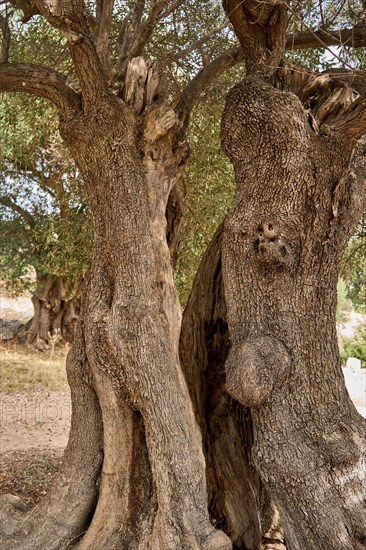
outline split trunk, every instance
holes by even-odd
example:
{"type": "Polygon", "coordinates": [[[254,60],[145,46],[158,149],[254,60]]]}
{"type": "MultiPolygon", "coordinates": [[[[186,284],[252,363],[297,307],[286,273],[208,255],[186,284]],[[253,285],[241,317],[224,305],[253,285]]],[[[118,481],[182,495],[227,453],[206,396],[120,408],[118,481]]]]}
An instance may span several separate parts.
{"type": "Polygon", "coordinates": [[[352,176],[349,171],[353,141],[328,131],[317,135],[309,125],[303,106],[294,95],[281,92],[253,76],[231,92],[224,116],[224,145],[234,164],[238,187],[234,205],[225,222],[223,233],[218,232],[199,270],[180,334],[181,312],[172,276],[172,266],[177,240],[174,211],[180,212],[176,184],[188,150],[179,140],[182,128],[174,110],[163,102],[139,118],[113,94],[103,94],[89,110],[61,123],[61,132],[82,173],[93,218],[93,250],[77,332],[67,363],[73,406],[71,433],[59,477],[47,498],[25,517],[9,502],[4,504],[23,520],[8,523],[4,548],[31,550],[71,548],[89,549],[172,550],[229,550],[232,541],[240,550],[284,547],[275,504],[285,528],[288,549],[359,549],[364,542],[362,480],[364,453],[364,423],[349,400],[342,377],[335,335],[336,281],[340,257],[360,213],[365,159],[358,155],[352,176]]]}

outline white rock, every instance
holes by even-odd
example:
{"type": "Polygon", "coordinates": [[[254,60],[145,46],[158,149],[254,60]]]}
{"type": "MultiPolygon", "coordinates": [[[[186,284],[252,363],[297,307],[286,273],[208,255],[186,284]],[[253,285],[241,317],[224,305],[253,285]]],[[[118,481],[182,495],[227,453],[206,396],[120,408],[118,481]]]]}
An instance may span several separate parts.
{"type": "Polygon", "coordinates": [[[355,370],[360,370],[361,368],[361,360],[357,358],[351,357],[347,359],[346,363],[346,367],[348,367],[355,370]]]}

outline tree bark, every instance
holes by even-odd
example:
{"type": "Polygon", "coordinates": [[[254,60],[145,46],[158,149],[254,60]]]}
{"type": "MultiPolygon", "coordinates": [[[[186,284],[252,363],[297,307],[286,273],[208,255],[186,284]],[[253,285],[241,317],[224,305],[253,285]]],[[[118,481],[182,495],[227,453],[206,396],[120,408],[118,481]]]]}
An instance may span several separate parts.
{"type": "MultiPolygon", "coordinates": [[[[181,315],[179,301],[173,281],[172,262],[167,240],[166,209],[170,192],[177,181],[177,175],[187,153],[186,146],[174,141],[175,111],[163,103],[138,120],[130,108],[111,93],[100,97],[90,110],[61,123],[60,130],[82,174],[93,218],[93,241],[91,266],[83,298],[82,326],[89,380],[98,400],[103,424],[103,459],[97,503],[90,524],[78,545],[80,549],[125,547],[133,549],[172,550],[222,550],[231,548],[230,539],[211,525],[208,512],[204,461],[201,438],[178,357],[178,349],[181,315]]],[[[42,538],[40,533],[49,533],[55,520],[47,514],[43,521],[19,535],[19,545],[12,543],[11,548],[34,549],[42,538]]],[[[84,516],[69,516],[68,536],[81,535],[80,520],[84,516]]],[[[66,532],[57,530],[52,542],[53,549],[65,544],[66,532]]],[[[74,446],[70,461],[82,465],[83,455],[74,446]]],[[[78,508],[80,495],[74,492],[69,506],[78,508]]],[[[47,506],[60,508],[56,491],[47,506]]],[[[81,435],[73,431],[70,440],[76,444],[81,435]]],[[[95,450],[98,438],[94,427],[92,431],[95,450]]],[[[94,511],[89,498],[89,514],[94,511]]]]}
{"type": "Polygon", "coordinates": [[[81,92],[73,92],[62,75],[37,66],[3,66],[4,90],[38,93],[55,103],[61,114],[60,131],[82,175],[93,221],[92,257],[76,338],[68,359],[68,375],[73,388],[73,421],[62,472],[48,498],[23,519],[2,546],[7,550],[79,549],[174,550],[230,550],[232,541],[216,527],[224,528],[240,549],[283,546],[274,504],[268,501],[267,488],[285,523],[288,548],[359,549],[363,539],[360,488],[363,424],[347,396],[341,374],[334,329],[334,292],[340,255],[355,224],[359,209],[361,163],[352,178],[345,177],[352,153],[351,138],[359,138],[359,128],[346,129],[361,111],[352,108],[336,129],[323,122],[338,113],[328,105],[309,118],[295,95],[283,94],[258,78],[276,74],[285,43],[286,4],[262,6],[250,1],[250,11],[262,11],[249,25],[242,2],[225,2],[238,27],[255,36],[245,54],[253,78],[230,94],[224,120],[224,144],[234,163],[238,185],[236,201],[225,223],[222,247],[223,284],[221,288],[220,259],[215,243],[207,256],[187,311],[181,341],[181,355],[191,394],[191,400],[178,355],[181,313],[172,273],[179,236],[175,222],[179,204],[177,181],[188,152],[182,140],[191,108],[201,89],[228,65],[228,55],[207,65],[173,107],[163,100],[154,66],[132,56],[140,54],[165,6],[155,1],[138,32],[138,13],[131,46],[122,47],[116,81],[105,76],[110,3],[106,3],[96,49],[81,0],[63,4],[34,0],[35,9],[66,37],[81,92]],[[244,443],[255,442],[251,456],[244,443]],[[268,37],[259,27],[270,26],[268,37]]]}
{"type": "Polygon", "coordinates": [[[194,281],[191,295],[183,315],[180,348],[181,361],[194,407],[197,421],[201,429],[203,448],[205,454],[209,509],[213,524],[227,533],[237,549],[256,549],[280,550],[284,549],[284,537],[277,511],[270,500],[251,459],[251,449],[253,442],[253,430],[250,410],[231,398],[226,389],[225,364],[231,345],[227,322],[227,314],[222,276],[221,251],[224,224],[220,225],[202,260],[194,281]]]}
{"type": "Polygon", "coordinates": [[[234,166],[237,188],[234,204],[226,219],[223,240],[223,277],[229,329],[232,345],[226,364],[226,383],[228,392],[242,404],[251,408],[254,431],[253,460],[278,509],[285,528],[286,546],[292,550],[352,550],[364,548],[366,537],[365,510],[365,420],[358,414],[347,393],[341,368],[336,335],[336,289],[340,259],[365,205],[365,142],[361,143],[352,159],[355,142],[347,132],[337,132],[338,120],[342,120],[342,105],[338,119],[331,113],[332,126],[312,126],[308,113],[295,95],[277,90],[259,77],[251,76],[229,93],[222,123],[222,143],[234,166]]]}
{"type": "MultiPolygon", "coordinates": [[[[85,181],[93,218],[93,251],[89,282],[85,296],[86,305],[85,334],[86,350],[102,412],[104,431],[104,459],[98,503],[92,522],[79,548],[111,548],[117,545],[134,548],[188,549],[193,548],[222,549],[230,547],[230,542],[222,533],[213,529],[208,519],[203,457],[199,431],[194,419],[187,389],[178,360],[178,343],[180,324],[180,306],[172,278],[171,260],[166,237],[166,207],[172,183],[166,174],[172,160],[165,156],[172,138],[167,132],[175,121],[175,113],[164,105],[147,114],[143,122],[143,136],[139,143],[135,116],[114,96],[110,94],[77,120],[62,124],[61,132],[76,160],[85,181]],[[145,459],[136,463],[136,452],[143,455],[146,439],[145,459]],[[109,161],[101,165],[97,161],[101,156],[109,161]],[[142,163],[139,150],[142,144],[144,154],[142,163]],[[104,137],[96,143],[95,136],[99,134],[104,137]],[[165,169],[165,175],[160,172],[161,164],[165,169]]],[[[175,147],[174,158],[180,160],[175,147]]]]}

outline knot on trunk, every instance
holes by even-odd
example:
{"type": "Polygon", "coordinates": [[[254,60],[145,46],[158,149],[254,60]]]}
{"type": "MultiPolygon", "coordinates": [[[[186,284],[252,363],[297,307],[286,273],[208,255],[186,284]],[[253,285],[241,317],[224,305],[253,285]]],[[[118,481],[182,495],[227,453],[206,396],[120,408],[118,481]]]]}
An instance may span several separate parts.
{"type": "Polygon", "coordinates": [[[235,399],[245,406],[256,407],[268,400],[273,391],[280,391],[276,384],[283,379],[291,364],[291,360],[288,352],[284,344],[275,338],[267,336],[259,336],[234,343],[230,351],[226,364],[226,385],[228,393],[235,399]]]}
{"type": "Polygon", "coordinates": [[[277,267],[290,264],[291,258],[289,248],[284,241],[278,229],[270,222],[261,224],[258,228],[258,233],[256,241],[256,245],[258,254],[258,259],[269,267],[277,267]]]}

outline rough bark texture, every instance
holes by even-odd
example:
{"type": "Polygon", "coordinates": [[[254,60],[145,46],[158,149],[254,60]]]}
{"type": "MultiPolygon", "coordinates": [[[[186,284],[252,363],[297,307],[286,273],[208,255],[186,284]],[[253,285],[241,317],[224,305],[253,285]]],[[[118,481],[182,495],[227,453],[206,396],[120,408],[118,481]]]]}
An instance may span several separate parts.
{"type": "MultiPolygon", "coordinates": [[[[134,114],[119,100],[112,95],[104,98],[76,121],[65,122],[60,130],[76,159],[86,184],[93,220],[94,235],[92,264],[85,299],[88,316],[84,321],[86,350],[102,412],[104,431],[104,458],[98,503],[92,522],[80,545],[82,549],[121,546],[132,548],[208,548],[230,548],[230,543],[223,534],[213,529],[208,519],[203,458],[199,431],[196,424],[178,359],[178,343],[180,323],[180,307],[173,281],[170,255],[167,243],[165,210],[173,181],[167,177],[166,165],[172,168],[166,155],[172,138],[168,131],[175,123],[175,113],[164,104],[149,112],[144,119],[140,140],[134,114]],[[136,461],[136,452],[145,455],[145,460],[136,461]],[[102,165],[97,160],[101,157],[110,160],[102,165]],[[139,149],[141,145],[145,154],[142,163],[139,149]],[[94,141],[97,133],[103,136],[103,140],[94,141]]],[[[176,150],[174,159],[180,160],[176,150]]]]}
{"type": "MultiPolygon", "coordinates": [[[[347,393],[340,364],[335,326],[336,290],[340,258],[365,205],[365,143],[361,144],[350,168],[355,142],[347,132],[338,132],[338,118],[331,113],[329,125],[314,125],[300,101],[295,95],[277,90],[267,82],[253,76],[236,86],[229,94],[223,117],[222,130],[223,146],[234,165],[237,187],[234,204],[226,220],[223,241],[223,275],[229,327],[232,345],[226,364],[226,382],[229,393],[242,404],[251,407],[254,430],[253,460],[278,508],[285,528],[286,544],[292,550],[352,550],[363,548],[366,540],[365,507],[365,421],[357,412],[347,393]]],[[[342,119],[342,104],[338,110],[342,119]]]]}
{"type": "Polygon", "coordinates": [[[270,0],[266,2],[259,2],[255,0],[223,0],[223,7],[234,28],[243,50],[247,74],[255,74],[263,76],[271,76],[275,73],[277,69],[285,48],[285,36],[287,24],[287,4],[282,0],[270,0]]]}
{"type": "Polygon", "coordinates": [[[221,276],[221,251],[222,227],[210,245],[198,272],[188,304],[184,314],[180,347],[181,359],[194,407],[197,421],[200,425],[206,461],[210,513],[216,525],[226,531],[238,548],[257,548],[260,538],[260,530],[258,514],[259,504],[259,478],[249,461],[248,453],[252,437],[251,420],[246,411],[239,403],[234,401],[225,391],[225,375],[224,366],[230,346],[221,276]]]}
{"type": "MultiPolygon", "coordinates": [[[[86,505],[75,515],[58,498],[60,486],[50,497],[48,507],[58,510],[61,518],[68,517],[52,538],[52,548],[60,548],[82,532],[88,514],[92,514],[91,523],[78,545],[80,549],[106,549],[119,548],[162,550],[223,550],[231,548],[230,540],[220,531],[215,530],[209,520],[204,461],[201,438],[178,357],[181,311],[173,280],[172,260],[168,244],[166,211],[170,192],[177,182],[180,167],[187,155],[187,147],[176,139],[180,129],[174,110],[162,100],[138,118],[141,108],[139,90],[135,87],[129,107],[113,94],[102,94],[91,107],[77,116],[61,121],[61,133],[78,165],[83,178],[93,219],[93,242],[91,266],[83,297],[83,312],[80,321],[84,359],[83,364],[88,370],[88,379],[100,410],[103,428],[103,459],[96,507],[93,512],[95,493],[86,487],[85,497],[77,489],[71,496],[70,507],[80,509],[79,499],[86,505]]],[[[34,524],[28,517],[16,541],[12,540],[9,547],[27,549],[44,548],[43,542],[53,528],[57,511],[34,524]]],[[[75,424],[70,435],[70,454],[65,458],[77,468],[82,463],[80,427],[75,424]]],[[[94,448],[88,450],[89,458],[95,457],[100,445],[99,427],[88,430],[94,448]]],[[[168,235],[170,243],[176,241],[174,223],[168,235]]],[[[95,488],[95,469],[87,475],[95,488]]]]}
{"type": "Polygon", "coordinates": [[[283,549],[283,534],[277,513],[269,499],[251,460],[250,452],[253,441],[253,432],[250,411],[235,400],[226,392],[225,362],[231,345],[227,322],[227,316],[222,279],[221,248],[223,233],[223,225],[221,225],[211,242],[204,256],[194,281],[191,295],[183,316],[182,329],[180,341],[180,356],[195,411],[197,421],[200,426],[206,463],[206,473],[209,501],[209,509],[213,524],[227,533],[237,549],[283,549]]]}
{"type": "Polygon", "coordinates": [[[354,144],[366,124],[364,104],[343,87],[337,99],[332,91],[322,103],[315,99],[324,82],[299,81],[298,94],[307,110],[294,95],[279,91],[257,77],[276,77],[285,44],[286,4],[281,0],[264,3],[230,0],[223,2],[243,45],[248,74],[254,75],[230,94],[223,122],[224,145],[234,164],[238,185],[234,206],[224,225],[221,278],[220,237],[216,237],[202,265],[187,311],[181,339],[181,354],[189,390],[182,371],[178,354],[181,314],[172,274],[179,238],[180,205],[178,180],[189,151],[183,139],[191,109],[202,89],[235,60],[227,53],[204,66],[175,103],[166,102],[156,65],[139,58],[163,12],[179,3],[131,2],[131,11],[118,33],[118,58],[113,67],[108,55],[112,18],[112,2],[99,2],[95,19],[87,17],[83,1],[15,0],[27,18],[39,13],[66,38],[79,91],[72,90],[65,76],[45,67],[4,63],[0,69],[1,89],[39,94],[56,104],[61,116],[60,131],[82,175],[93,220],[92,258],[75,340],[68,358],[68,375],[72,389],[73,415],[70,438],[60,475],[47,499],[25,516],[20,502],[8,498],[1,501],[0,520],[10,512],[11,521],[3,526],[5,550],[58,550],[77,547],[81,550],[230,550],[231,541],[217,526],[226,531],[239,549],[283,548],[276,504],[285,525],[288,549],[347,550],[360,548],[365,538],[360,483],[364,453],[362,437],[364,425],[348,398],[342,379],[334,329],[335,293],[338,263],[364,202],[360,183],[365,171],[361,161],[350,176],[347,172],[354,144]],[[248,451],[253,440],[252,459],[248,451]]]}

